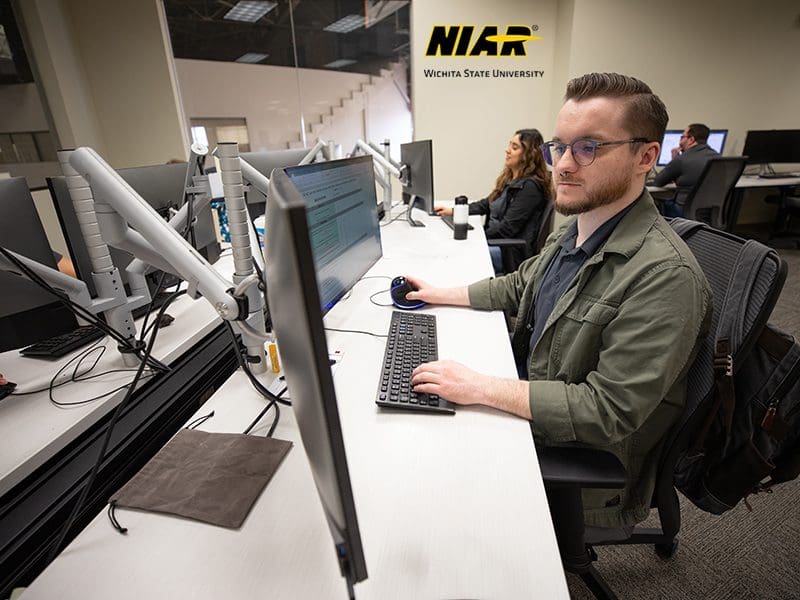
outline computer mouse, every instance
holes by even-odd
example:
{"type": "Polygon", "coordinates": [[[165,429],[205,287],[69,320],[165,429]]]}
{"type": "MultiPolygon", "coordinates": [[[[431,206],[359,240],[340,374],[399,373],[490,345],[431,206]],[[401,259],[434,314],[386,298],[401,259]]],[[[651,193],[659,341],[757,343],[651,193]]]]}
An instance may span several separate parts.
{"type": "Polygon", "coordinates": [[[411,291],[417,290],[412,286],[404,276],[398,276],[393,279],[390,288],[390,294],[393,304],[397,307],[402,309],[409,310],[420,308],[426,305],[426,302],[419,300],[410,300],[406,298],[406,294],[411,291]]]}

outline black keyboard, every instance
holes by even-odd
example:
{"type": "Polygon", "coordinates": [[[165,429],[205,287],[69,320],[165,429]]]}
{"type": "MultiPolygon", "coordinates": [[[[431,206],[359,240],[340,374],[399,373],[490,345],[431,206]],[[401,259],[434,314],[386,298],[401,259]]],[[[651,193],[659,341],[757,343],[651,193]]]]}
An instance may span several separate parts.
{"type": "Polygon", "coordinates": [[[81,326],[72,331],[38,342],[19,351],[24,356],[39,358],[55,359],[87,345],[104,337],[106,335],[101,330],[92,325],[81,326]]]}
{"type": "Polygon", "coordinates": [[[428,314],[394,311],[392,315],[376,400],[378,406],[450,414],[455,414],[454,405],[434,395],[414,392],[410,384],[411,373],[419,364],[437,360],[438,354],[435,316],[428,314]]]}
{"type": "MultiPolygon", "coordinates": [[[[453,217],[449,215],[441,215],[441,219],[452,229],[454,229],[454,226],[453,217]]],[[[473,226],[468,223],[467,226],[467,230],[473,230],[474,228],[473,226]]]]}

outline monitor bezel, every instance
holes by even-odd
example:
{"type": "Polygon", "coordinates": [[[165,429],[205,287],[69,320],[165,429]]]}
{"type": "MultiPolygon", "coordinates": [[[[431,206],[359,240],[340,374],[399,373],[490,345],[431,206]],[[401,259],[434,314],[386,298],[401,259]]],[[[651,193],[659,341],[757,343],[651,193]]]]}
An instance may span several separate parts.
{"type": "Polygon", "coordinates": [[[408,202],[415,196],[423,201],[420,208],[430,215],[435,215],[434,206],[435,187],[434,176],[432,139],[426,139],[424,140],[417,140],[400,145],[401,159],[401,163],[407,167],[407,173],[408,181],[403,184],[403,194],[404,202],[408,202]],[[417,187],[414,181],[414,170],[409,162],[408,155],[409,152],[422,154],[423,158],[427,156],[426,166],[429,171],[430,190],[421,190],[417,187]],[[420,191],[425,192],[430,191],[428,195],[419,193],[420,191]]]}
{"type": "Polygon", "coordinates": [[[350,586],[367,578],[366,562],[362,545],[334,384],[331,369],[305,203],[284,169],[276,169],[272,172],[266,221],[270,231],[266,237],[265,253],[267,293],[285,376],[292,400],[293,411],[333,540],[341,571],[350,586]]]}

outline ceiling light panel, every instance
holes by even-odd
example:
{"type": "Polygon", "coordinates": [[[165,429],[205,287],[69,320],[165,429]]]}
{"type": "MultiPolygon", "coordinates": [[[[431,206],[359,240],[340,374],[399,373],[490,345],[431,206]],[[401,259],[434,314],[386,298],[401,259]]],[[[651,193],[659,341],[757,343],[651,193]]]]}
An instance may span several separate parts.
{"type": "Polygon", "coordinates": [[[356,63],[356,61],[351,59],[338,59],[323,65],[326,68],[340,68],[351,65],[356,63]]]}
{"type": "Polygon", "coordinates": [[[258,63],[268,58],[269,54],[255,53],[247,53],[237,58],[235,62],[246,63],[258,63]]]}
{"type": "Polygon", "coordinates": [[[246,0],[241,0],[223,16],[224,19],[247,22],[256,22],[277,6],[277,2],[268,1],[246,0]]]}
{"type": "Polygon", "coordinates": [[[364,16],[352,14],[344,17],[325,27],[323,30],[336,33],[347,33],[364,26],[364,16]]]}

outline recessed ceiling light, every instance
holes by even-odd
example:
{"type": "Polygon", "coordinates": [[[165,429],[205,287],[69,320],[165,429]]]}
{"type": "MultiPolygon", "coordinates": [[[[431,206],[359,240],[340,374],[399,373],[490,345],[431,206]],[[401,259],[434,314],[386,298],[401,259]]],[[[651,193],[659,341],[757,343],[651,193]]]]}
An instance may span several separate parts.
{"type": "Polygon", "coordinates": [[[269,1],[247,0],[240,0],[237,4],[226,13],[223,18],[230,20],[249,22],[256,22],[277,6],[277,2],[269,1]]]}
{"type": "Polygon", "coordinates": [[[363,26],[365,20],[363,16],[354,14],[344,17],[325,27],[323,30],[338,33],[348,33],[363,26]]]}
{"type": "Polygon", "coordinates": [[[258,63],[268,58],[269,54],[253,53],[247,53],[237,58],[235,62],[246,63],[258,63]]]}
{"type": "Polygon", "coordinates": [[[355,60],[347,59],[338,59],[322,66],[329,68],[339,68],[357,63],[355,60]]]}

